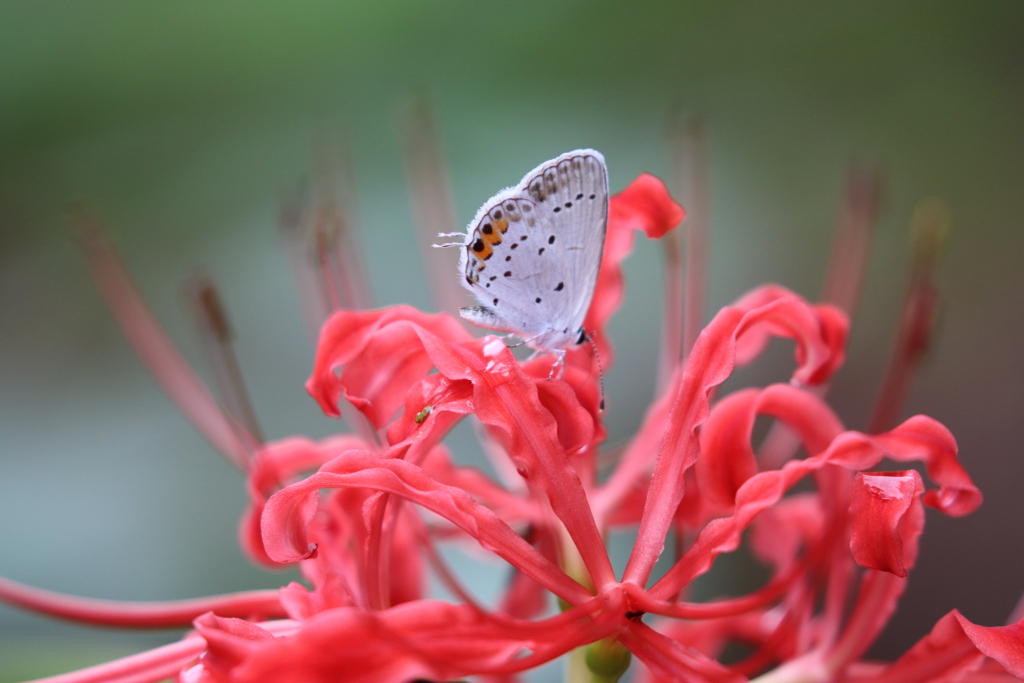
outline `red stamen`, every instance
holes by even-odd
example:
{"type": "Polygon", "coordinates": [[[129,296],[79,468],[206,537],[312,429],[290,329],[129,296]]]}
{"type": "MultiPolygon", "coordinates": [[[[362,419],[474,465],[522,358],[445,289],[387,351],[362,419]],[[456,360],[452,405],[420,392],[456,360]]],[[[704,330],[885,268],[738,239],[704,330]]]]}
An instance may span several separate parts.
{"type": "Polygon", "coordinates": [[[237,435],[237,426],[225,413],[179,353],[146,304],[97,217],[83,206],[77,206],[74,213],[81,244],[97,287],[133,349],[172,400],[200,433],[223,455],[242,470],[247,470],[249,451],[237,435]]]}
{"type": "Polygon", "coordinates": [[[197,616],[213,610],[220,616],[246,618],[269,618],[286,616],[279,600],[277,590],[255,590],[186,600],[134,602],[77,597],[30,586],[0,577],[0,600],[33,611],[68,620],[113,627],[134,628],[168,628],[188,626],[197,616]]]}
{"type": "Polygon", "coordinates": [[[226,410],[243,429],[238,430],[240,440],[247,443],[252,452],[263,443],[262,431],[249,397],[233,346],[233,332],[225,311],[212,280],[206,274],[200,274],[191,279],[186,288],[206,355],[221,401],[226,410]]]}
{"type": "Polygon", "coordinates": [[[929,347],[936,316],[937,296],[936,276],[941,249],[950,224],[950,215],[946,206],[937,199],[923,201],[915,211],[911,227],[912,251],[911,272],[901,314],[899,330],[868,428],[870,432],[879,433],[895,424],[901,412],[915,372],[919,362],[929,347]]]}
{"type": "Polygon", "coordinates": [[[454,230],[458,224],[450,184],[448,168],[441,150],[438,129],[428,102],[422,97],[413,100],[402,115],[403,147],[410,197],[417,237],[433,301],[439,311],[455,311],[469,303],[468,295],[453,276],[450,254],[432,247],[437,235],[454,230]]]}
{"type": "Polygon", "coordinates": [[[682,357],[687,358],[703,326],[706,291],[711,199],[709,140],[707,125],[703,117],[697,114],[675,124],[671,135],[674,141],[672,145],[674,176],[674,189],[687,212],[686,229],[686,257],[685,298],[683,318],[682,357]]]}

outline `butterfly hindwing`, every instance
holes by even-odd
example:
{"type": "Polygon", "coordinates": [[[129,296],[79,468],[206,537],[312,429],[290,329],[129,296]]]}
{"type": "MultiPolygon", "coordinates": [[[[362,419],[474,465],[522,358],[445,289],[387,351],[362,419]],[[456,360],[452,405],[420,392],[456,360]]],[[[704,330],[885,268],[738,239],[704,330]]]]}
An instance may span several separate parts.
{"type": "Polygon", "coordinates": [[[469,227],[461,259],[464,282],[482,304],[479,308],[463,309],[463,316],[476,324],[496,330],[514,333],[538,348],[563,348],[575,342],[590,303],[602,257],[608,205],[607,174],[602,155],[594,150],[579,150],[562,155],[534,169],[517,185],[494,196],[480,210],[469,227]]]}

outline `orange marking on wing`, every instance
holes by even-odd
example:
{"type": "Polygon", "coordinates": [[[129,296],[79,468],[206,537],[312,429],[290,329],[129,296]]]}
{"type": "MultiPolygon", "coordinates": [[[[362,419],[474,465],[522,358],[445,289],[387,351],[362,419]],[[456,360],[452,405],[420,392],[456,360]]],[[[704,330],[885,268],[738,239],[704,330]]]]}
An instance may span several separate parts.
{"type": "Polygon", "coordinates": [[[482,265],[484,261],[492,255],[493,251],[492,244],[490,240],[491,236],[483,235],[470,247],[470,252],[480,263],[482,265]]]}
{"type": "Polygon", "coordinates": [[[493,224],[496,229],[502,234],[506,232],[509,225],[508,221],[503,218],[499,219],[493,220],[493,224]]]}

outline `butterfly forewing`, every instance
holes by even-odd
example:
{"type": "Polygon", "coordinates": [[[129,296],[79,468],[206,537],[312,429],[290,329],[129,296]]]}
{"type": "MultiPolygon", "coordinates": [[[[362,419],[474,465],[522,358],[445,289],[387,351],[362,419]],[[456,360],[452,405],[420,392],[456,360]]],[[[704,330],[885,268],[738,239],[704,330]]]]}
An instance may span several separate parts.
{"type": "Polygon", "coordinates": [[[464,282],[480,301],[481,307],[463,310],[463,316],[481,326],[514,333],[538,348],[563,348],[575,342],[592,297],[603,251],[608,205],[607,174],[602,155],[594,150],[576,150],[545,163],[527,174],[518,186],[503,191],[487,202],[470,225],[461,259],[464,282]]]}

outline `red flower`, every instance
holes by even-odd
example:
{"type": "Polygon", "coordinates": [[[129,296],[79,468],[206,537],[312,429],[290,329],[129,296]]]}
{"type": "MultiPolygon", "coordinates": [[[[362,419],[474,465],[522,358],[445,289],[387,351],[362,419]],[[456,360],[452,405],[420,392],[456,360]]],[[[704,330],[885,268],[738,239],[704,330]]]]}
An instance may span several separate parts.
{"type": "MultiPolygon", "coordinates": [[[[327,414],[339,417],[342,398],[370,425],[362,436],[343,435],[315,442],[297,437],[266,445],[218,408],[195,378],[174,379],[183,365],[139,300],[108,246],[95,236],[89,242],[100,279],[131,337],[182,404],[200,399],[212,412],[192,415],[248,475],[251,504],[241,524],[242,543],[256,561],[270,565],[298,563],[309,586],[291,583],[276,594],[225,596],[182,605],[152,604],[141,608],[61,597],[7,582],[0,583],[0,595],[13,602],[66,617],[117,624],[172,624],[193,619],[196,631],[176,645],[56,679],[62,681],[154,681],[175,673],[187,683],[445,680],[477,675],[503,680],[581,647],[599,680],[616,680],[629,665],[630,652],[644,663],[644,680],[758,681],[940,681],[982,670],[993,677],[1024,674],[1024,626],[979,628],[954,611],[905,656],[889,666],[859,661],[892,612],[914,564],[926,506],[954,517],[972,512],[982,496],[958,462],[955,440],[940,423],[921,415],[873,435],[847,430],[823,399],[822,389],[843,362],[848,319],[837,307],[813,304],[778,285],[759,288],[718,312],[674,371],[608,478],[598,477],[598,456],[604,436],[594,355],[584,346],[569,352],[563,377],[549,380],[550,358],[520,363],[500,338],[472,338],[455,319],[400,306],[375,311],[338,310],[324,323],[308,390],[327,414]],[[449,571],[435,545],[449,541],[474,544],[510,564],[514,575],[496,609],[479,604],[449,571]],[[684,601],[689,584],[740,545],[747,530],[750,550],[772,573],[765,585],[749,594],[702,603],[684,601]],[[715,392],[738,364],[755,362],[773,336],[793,339],[795,364],[790,383],[738,390],[715,401],[715,392]],[[452,462],[442,440],[456,423],[472,415],[503,482],[452,462]],[[807,456],[797,460],[782,445],[759,455],[751,442],[756,417],[768,415],[793,433],[807,456]],[[637,537],[622,575],[616,575],[604,542],[609,529],[637,525],[637,537]],[[429,563],[460,602],[427,600],[421,587],[429,563]],[[671,567],[655,580],[653,570],[670,537],[684,540],[671,567]],[[724,665],[718,657],[731,641],[748,645],[750,656],[724,665]],[[922,465],[932,486],[915,470],[873,472],[884,460],[922,465]],[[543,618],[548,592],[558,597],[564,610],[543,618]]],[[[605,257],[586,325],[607,365],[613,358],[604,326],[624,298],[620,263],[630,252],[635,229],[660,239],[684,217],[658,179],[642,176],[610,202],[605,257]]]]}

